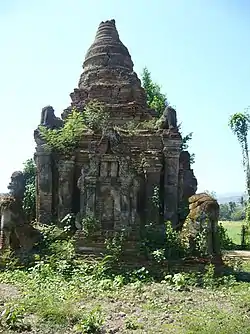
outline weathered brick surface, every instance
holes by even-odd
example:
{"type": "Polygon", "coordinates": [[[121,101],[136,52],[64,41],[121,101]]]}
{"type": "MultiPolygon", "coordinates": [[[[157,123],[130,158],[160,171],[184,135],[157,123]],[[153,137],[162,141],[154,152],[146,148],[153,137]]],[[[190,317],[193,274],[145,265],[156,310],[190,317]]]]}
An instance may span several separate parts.
{"type": "Polygon", "coordinates": [[[176,111],[172,108],[167,107],[157,128],[149,130],[139,130],[133,133],[120,129],[123,125],[132,120],[136,123],[151,119],[155,113],[147,108],[145,92],[137,75],[133,69],[133,63],[128,50],[121,41],[113,20],[100,23],[94,42],[87,51],[78,87],[70,94],[72,102],[70,107],[64,110],[62,116],[64,120],[74,107],[81,111],[90,100],[95,99],[105,103],[111,115],[109,132],[99,134],[92,131],[86,131],[76,151],[71,153],[73,159],[70,163],[62,159],[60,163],[52,163],[42,149],[44,143],[40,141],[36,132],[38,173],[37,178],[37,208],[39,220],[46,221],[51,212],[56,212],[59,218],[72,209],[84,216],[94,214],[100,221],[104,231],[120,229],[124,226],[131,230],[131,239],[136,239],[139,226],[143,223],[154,221],[161,223],[160,215],[176,224],[178,205],[183,192],[182,187],[186,179],[184,174],[191,168],[180,161],[180,155],[181,137],[176,122],[176,111]],[[164,212],[160,214],[159,206],[154,207],[151,201],[157,187],[160,194],[164,212]]]}

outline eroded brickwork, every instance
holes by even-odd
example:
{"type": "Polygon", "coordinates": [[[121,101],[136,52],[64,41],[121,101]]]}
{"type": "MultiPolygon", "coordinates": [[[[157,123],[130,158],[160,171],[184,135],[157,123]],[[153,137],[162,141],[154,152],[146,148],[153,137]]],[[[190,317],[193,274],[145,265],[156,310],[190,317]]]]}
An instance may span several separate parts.
{"type": "MultiPolygon", "coordinates": [[[[130,120],[136,123],[152,119],[154,113],[147,108],[145,92],[137,75],[133,69],[133,64],[128,49],[124,46],[119,37],[114,20],[100,23],[94,42],[87,52],[78,86],[70,95],[73,103],[61,114],[64,121],[75,106],[81,112],[87,103],[95,99],[104,103],[111,114],[109,128],[105,133],[85,132],[77,150],[73,151],[70,157],[61,158],[57,161],[49,152],[43,149],[44,143],[39,136],[39,131],[35,130],[35,139],[37,144],[36,163],[38,168],[37,179],[37,218],[42,222],[48,221],[53,213],[57,213],[57,218],[61,218],[77,208],[81,217],[92,214],[101,222],[102,231],[119,230],[125,226],[130,229],[131,239],[136,238],[141,227],[148,222],[154,222],[160,224],[168,218],[176,226],[178,219],[178,208],[180,200],[185,194],[183,187],[188,179],[187,174],[191,167],[180,159],[181,137],[177,125],[176,111],[172,107],[167,107],[162,117],[156,124],[155,128],[146,130],[141,129],[132,134],[122,129],[130,120]],[[152,204],[152,198],[158,188],[159,200],[158,205],[152,204]]],[[[43,109],[41,124],[50,128],[60,128],[62,124],[59,119],[55,117],[53,108],[49,107],[45,113],[43,109]]]]}

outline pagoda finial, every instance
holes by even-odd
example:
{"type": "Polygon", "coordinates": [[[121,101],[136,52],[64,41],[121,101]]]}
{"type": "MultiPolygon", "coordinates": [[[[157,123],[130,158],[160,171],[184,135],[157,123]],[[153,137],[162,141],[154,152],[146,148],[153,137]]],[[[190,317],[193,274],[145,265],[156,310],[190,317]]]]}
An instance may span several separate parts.
{"type": "Polygon", "coordinates": [[[111,39],[114,41],[119,41],[119,36],[118,32],[116,28],[115,20],[113,18],[112,20],[102,21],[99,25],[95,38],[95,43],[103,39],[111,39]]]}

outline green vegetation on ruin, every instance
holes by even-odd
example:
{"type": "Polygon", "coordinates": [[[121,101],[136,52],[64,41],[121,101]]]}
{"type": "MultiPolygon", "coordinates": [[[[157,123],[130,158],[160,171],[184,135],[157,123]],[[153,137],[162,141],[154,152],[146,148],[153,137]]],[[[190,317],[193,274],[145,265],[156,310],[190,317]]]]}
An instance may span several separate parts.
{"type": "MultiPolygon", "coordinates": [[[[1,256],[0,288],[1,333],[41,333],[45,334],[62,333],[164,333],[215,333],[236,334],[249,333],[250,320],[248,315],[250,306],[249,293],[250,284],[242,281],[238,271],[245,271],[250,268],[250,261],[242,263],[236,260],[226,260],[231,269],[227,273],[216,275],[214,265],[208,264],[203,272],[183,270],[172,265],[166,265],[162,263],[164,253],[160,250],[156,251],[150,265],[138,263],[133,266],[119,265],[118,257],[122,255],[119,251],[121,244],[113,244],[109,249],[109,255],[99,258],[77,256],[74,249],[74,241],[67,232],[68,225],[62,230],[55,226],[45,227],[38,227],[43,231],[44,239],[43,243],[32,256],[25,257],[20,261],[6,253],[1,256]]],[[[168,230],[168,239],[176,249],[175,242],[171,230],[168,230]]]]}
{"type": "MultiPolygon", "coordinates": [[[[129,263],[124,261],[124,243],[126,239],[125,233],[118,234],[113,238],[105,239],[105,256],[99,257],[76,255],[74,240],[72,236],[71,216],[67,218],[63,230],[55,226],[37,226],[43,234],[43,242],[35,249],[34,253],[16,258],[13,254],[6,252],[0,255],[0,333],[41,333],[45,334],[64,333],[164,333],[188,334],[197,333],[248,334],[250,326],[249,312],[250,306],[249,292],[250,286],[249,279],[250,262],[227,258],[223,259],[228,266],[218,273],[211,262],[202,269],[195,262],[186,267],[182,263],[183,258],[191,256],[188,247],[183,243],[179,233],[171,228],[170,224],[166,224],[166,234],[164,239],[158,238],[152,224],[148,226],[138,249],[148,261],[141,261],[140,257],[134,256],[137,262],[129,263]]],[[[109,126],[110,115],[103,104],[93,101],[81,112],[73,110],[66,120],[63,129],[53,130],[40,127],[42,137],[55,152],[68,156],[76,149],[85,131],[96,132],[102,135],[109,126]]],[[[142,80],[147,96],[148,107],[156,109],[159,118],[165,108],[166,98],[159,86],[151,80],[150,72],[144,68],[142,80]]],[[[24,200],[24,209],[30,221],[35,217],[35,162],[31,159],[25,163],[26,189],[24,200]]],[[[219,225],[220,240],[223,250],[231,250],[240,245],[241,222],[225,221],[219,225]]],[[[154,130],[158,119],[139,123],[131,122],[123,128],[116,127],[116,131],[125,131],[129,135],[137,134],[142,130],[154,130]]],[[[94,221],[94,217],[85,217],[81,222],[82,232],[87,239],[92,237],[98,229],[98,222],[94,221]]],[[[224,206],[224,218],[228,215],[232,218],[244,212],[245,206],[239,211],[239,206],[224,206]]],[[[182,150],[186,150],[192,137],[192,132],[183,138],[182,150]]],[[[204,260],[205,255],[202,248],[196,248],[196,255],[204,260]]]]}
{"type": "MultiPolygon", "coordinates": [[[[97,101],[96,99],[88,103],[84,108],[84,110],[78,110],[73,108],[71,113],[67,117],[62,128],[58,129],[49,129],[43,126],[38,127],[42,138],[47,144],[50,149],[62,155],[72,155],[75,149],[77,149],[84,133],[87,130],[104,135],[107,128],[111,125],[111,115],[105,104],[97,101]]],[[[168,104],[166,95],[162,93],[159,85],[152,80],[151,75],[147,68],[144,68],[142,75],[142,81],[145,91],[147,99],[148,107],[156,110],[158,116],[155,118],[141,122],[137,122],[131,121],[120,127],[115,125],[115,129],[119,132],[125,133],[128,135],[135,135],[144,130],[157,130],[157,122],[162,115],[165,108],[168,104]]],[[[192,133],[187,134],[189,135],[183,136],[181,150],[188,150],[188,143],[192,138],[192,133]]],[[[194,153],[191,156],[191,163],[194,163],[194,153]]]]}

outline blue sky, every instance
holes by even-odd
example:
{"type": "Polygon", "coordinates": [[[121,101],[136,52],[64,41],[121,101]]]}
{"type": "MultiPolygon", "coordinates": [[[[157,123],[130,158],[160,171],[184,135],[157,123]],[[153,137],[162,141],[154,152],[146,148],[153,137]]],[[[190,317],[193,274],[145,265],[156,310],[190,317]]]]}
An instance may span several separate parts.
{"type": "Polygon", "coordinates": [[[77,85],[86,51],[92,42],[97,28],[100,21],[114,18],[122,41],[128,47],[135,65],[136,72],[140,74],[145,65],[151,71],[153,79],[161,85],[171,104],[176,106],[179,120],[185,133],[194,132],[190,150],[196,154],[196,162],[193,167],[199,183],[199,192],[206,189],[220,193],[244,191],[244,175],[242,170],[240,146],[228,127],[228,118],[232,113],[243,111],[250,103],[250,47],[249,43],[250,27],[250,2],[246,0],[188,0],[179,1],[157,0],[35,0],[0,0],[0,104],[1,108],[0,137],[1,170],[0,175],[0,192],[5,191],[12,171],[22,168],[22,163],[33,155],[34,150],[33,131],[39,123],[41,108],[50,103],[59,115],[70,103],[69,95],[77,85]]]}

